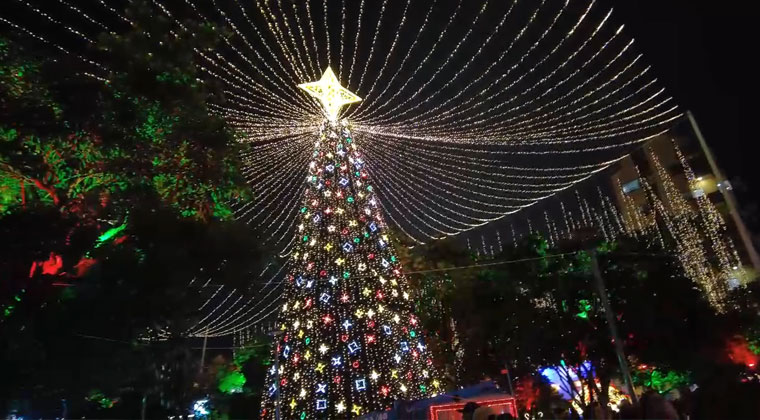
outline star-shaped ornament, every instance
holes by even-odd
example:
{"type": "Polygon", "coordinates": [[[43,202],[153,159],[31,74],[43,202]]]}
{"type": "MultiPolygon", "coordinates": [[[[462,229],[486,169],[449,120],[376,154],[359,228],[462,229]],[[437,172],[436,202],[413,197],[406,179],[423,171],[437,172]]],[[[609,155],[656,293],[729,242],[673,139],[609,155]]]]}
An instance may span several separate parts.
{"type": "Polygon", "coordinates": [[[336,409],[338,413],[341,413],[345,411],[346,409],[346,407],[343,401],[341,401],[336,405],[336,409]]]}
{"type": "Polygon", "coordinates": [[[348,104],[361,101],[361,98],[342,86],[335,75],[332,70],[328,67],[319,81],[309,83],[299,84],[298,87],[306,91],[310,95],[320,101],[323,107],[326,117],[332,121],[336,120],[341,108],[348,104]]]}

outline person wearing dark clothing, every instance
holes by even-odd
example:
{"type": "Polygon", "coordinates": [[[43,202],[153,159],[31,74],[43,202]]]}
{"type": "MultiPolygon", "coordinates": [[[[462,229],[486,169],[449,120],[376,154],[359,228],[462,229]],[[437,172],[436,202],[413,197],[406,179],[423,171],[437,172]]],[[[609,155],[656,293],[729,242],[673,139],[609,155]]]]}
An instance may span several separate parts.
{"type": "Polygon", "coordinates": [[[627,400],[620,404],[619,411],[619,415],[621,420],[635,420],[643,418],[639,405],[633,405],[627,400]]]}
{"type": "Polygon", "coordinates": [[[673,405],[657,392],[653,391],[648,391],[640,398],[641,413],[641,417],[645,419],[678,420],[679,420],[678,414],[673,405]]]}
{"type": "Polygon", "coordinates": [[[472,402],[467,402],[464,407],[460,410],[457,410],[462,413],[462,420],[473,420],[474,415],[475,411],[479,406],[480,405],[476,403],[471,401],[472,402]]]}

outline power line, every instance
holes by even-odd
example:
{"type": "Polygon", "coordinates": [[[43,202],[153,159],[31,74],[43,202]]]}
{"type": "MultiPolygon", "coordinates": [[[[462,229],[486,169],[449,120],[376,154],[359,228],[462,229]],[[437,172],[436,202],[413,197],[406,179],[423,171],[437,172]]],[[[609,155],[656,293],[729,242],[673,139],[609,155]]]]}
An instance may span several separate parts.
{"type": "MultiPolygon", "coordinates": [[[[525,258],[513,260],[495,262],[454,267],[431,269],[426,270],[410,271],[405,272],[405,274],[418,274],[423,273],[447,271],[471,268],[475,268],[493,266],[522,262],[540,260],[559,257],[569,255],[577,254],[579,252],[577,251],[548,255],[539,257],[525,258]]],[[[615,255],[640,256],[667,257],[669,254],[649,253],[615,253],[615,255]]]]}
{"type": "MultiPolygon", "coordinates": [[[[82,334],[73,334],[79,337],[97,340],[131,345],[134,344],[146,346],[150,344],[149,342],[141,342],[133,343],[126,341],[105,337],[82,334]]],[[[211,347],[206,347],[207,350],[223,350],[246,349],[262,347],[267,347],[271,345],[270,343],[264,343],[262,344],[251,345],[245,346],[233,346],[211,347]]],[[[190,349],[199,350],[203,349],[203,347],[189,347],[190,349]]]]}
{"type": "Polygon", "coordinates": [[[546,259],[549,258],[554,258],[567,255],[575,254],[578,252],[568,252],[566,253],[556,254],[539,257],[527,258],[513,260],[471,265],[467,266],[462,266],[445,268],[431,269],[426,270],[410,271],[404,273],[406,274],[415,274],[433,272],[448,271],[462,269],[483,267],[501,265],[522,262],[546,259]]]}

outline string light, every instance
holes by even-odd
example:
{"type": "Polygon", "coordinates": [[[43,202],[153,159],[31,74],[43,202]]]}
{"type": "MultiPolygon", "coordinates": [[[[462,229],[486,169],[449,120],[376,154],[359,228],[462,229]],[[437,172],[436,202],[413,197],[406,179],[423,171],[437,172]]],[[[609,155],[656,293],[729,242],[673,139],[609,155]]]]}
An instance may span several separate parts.
{"type": "MultiPolygon", "coordinates": [[[[494,80],[490,80],[485,89],[478,92],[478,94],[463,102],[460,106],[456,106],[451,109],[453,111],[462,106],[471,104],[491,88],[497,86],[510,74],[512,70],[516,69],[528,55],[533,48],[530,48],[526,54],[523,54],[522,58],[499,77],[494,80]]],[[[537,63],[524,74],[526,75],[530,74],[542,65],[547,60],[555,54],[559,49],[575,31],[575,30],[585,18],[590,10],[593,3],[592,2],[583,14],[579,18],[574,28],[572,28],[562,40],[556,44],[554,48],[537,63]]],[[[512,46],[519,40],[526,31],[529,24],[529,22],[514,38],[510,44],[506,49],[507,51],[511,50],[512,46]]],[[[445,110],[436,113],[440,116],[445,116],[452,113],[445,110]]],[[[580,47],[576,52],[580,51],[591,40],[590,39],[580,47]]],[[[468,111],[472,108],[461,111],[456,112],[461,114],[468,111]]],[[[519,79],[511,84],[510,87],[517,83],[521,79],[519,79]]],[[[485,102],[494,97],[487,98],[485,102]]],[[[363,122],[362,118],[357,120],[363,122]]],[[[432,121],[436,121],[435,116],[432,121]]],[[[445,28],[448,29],[448,24],[445,28]]]]}
{"type": "MultiPolygon", "coordinates": [[[[373,57],[376,43],[385,12],[388,0],[383,0],[380,12],[376,26],[370,49],[368,58],[364,61],[364,68],[362,71],[357,89],[358,91],[362,88],[364,79],[369,65],[373,57]]],[[[409,0],[407,0],[407,3],[402,14],[404,17],[408,9],[409,0]]],[[[350,77],[349,79],[349,85],[350,83],[350,77]]]]}
{"type": "MultiPolygon", "coordinates": [[[[417,33],[414,40],[411,45],[407,50],[406,54],[397,67],[396,71],[385,85],[385,88],[377,95],[373,97],[372,93],[377,82],[381,77],[383,73],[382,71],[375,81],[367,96],[370,99],[365,108],[370,108],[379,98],[383,97],[395,80],[403,68],[417,44],[428,23],[431,12],[436,4],[437,0],[433,0],[417,33]]],[[[462,0],[459,0],[454,13],[450,18],[446,27],[445,32],[451,23],[461,7],[462,0]]],[[[353,114],[359,110],[355,109],[348,112],[347,118],[358,121],[361,114],[360,111],[355,119],[353,114]]],[[[388,59],[386,58],[385,67],[388,59]]]]}
{"type": "MultiPolygon", "coordinates": [[[[431,109],[409,119],[408,122],[414,122],[428,114],[437,114],[438,111],[465,94],[471,87],[477,85],[483,78],[487,77],[494,68],[503,61],[506,56],[511,52],[513,47],[521,38],[526,33],[528,28],[534,21],[538,11],[544,3],[543,1],[540,6],[512,40],[507,47],[502,49],[501,53],[498,58],[491,63],[478,77],[472,80],[463,88],[457,93],[431,109]]],[[[541,42],[552,30],[569,3],[567,0],[555,17],[529,49],[523,54],[518,63],[524,60],[541,42]]],[[[428,97],[425,102],[430,101],[428,97]]],[[[441,91],[440,89],[436,94],[441,91]]]]}
{"type": "Polygon", "coordinates": [[[268,6],[268,2],[263,2],[260,0],[256,0],[256,5],[262,17],[263,17],[267,27],[274,38],[281,52],[284,53],[299,79],[304,80],[308,79],[304,63],[301,60],[300,55],[296,49],[296,54],[293,53],[288,45],[282,30],[276,19],[276,16],[268,6]]]}
{"type": "MultiPolygon", "coordinates": [[[[293,68],[288,69],[285,64],[280,59],[266,40],[256,24],[254,24],[246,11],[244,6],[240,3],[240,0],[233,0],[238,7],[237,11],[246,21],[250,29],[255,33],[258,40],[268,53],[269,59],[262,58],[258,49],[253,47],[251,43],[243,33],[239,32],[237,26],[231,26],[253,53],[265,67],[269,70],[271,74],[278,78],[282,83],[279,87],[297,85],[297,76],[293,68]],[[283,81],[279,76],[269,65],[270,60],[277,64],[279,68],[289,79],[289,81],[283,81]]],[[[225,12],[215,4],[215,0],[212,0],[217,8],[228,23],[232,25],[225,12]]]]}
{"type": "MultiPolygon", "coordinates": [[[[328,19],[328,8],[327,4],[328,0],[323,0],[323,18],[325,38],[326,40],[325,44],[327,51],[327,67],[331,67],[332,60],[331,55],[331,46],[329,34],[328,19]]],[[[361,31],[357,31],[357,33],[361,31]]]]}
{"type": "MultiPolygon", "coordinates": [[[[338,74],[340,79],[344,79],[344,75],[345,67],[343,63],[345,57],[349,56],[344,51],[345,47],[345,43],[346,21],[346,0],[341,0],[341,24],[340,41],[340,45],[338,67],[338,74]]],[[[355,32],[358,36],[359,31],[355,32]]],[[[363,1],[361,6],[362,8],[363,1]]]]}
{"type": "MultiPolygon", "coordinates": [[[[308,102],[304,100],[301,96],[295,95],[291,90],[281,88],[291,83],[295,83],[295,79],[285,68],[281,61],[272,50],[267,43],[263,43],[273,62],[277,63],[280,69],[290,81],[286,81],[273,69],[268,60],[263,58],[259,52],[259,49],[253,47],[249,41],[238,28],[229,18],[226,12],[220,9],[220,14],[225,20],[225,21],[242,40],[258,60],[258,63],[268,69],[270,72],[262,72],[260,75],[272,85],[278,88],[278,90],[288,96],[288,100],[301,103],[308,106],[308,102]],[[278,84],[271,79],[269,73],[281,83],[278,84]]],[[[231,43],[227,38],[222,38],[226,45],[236,52],[237,56],[241,58],[249,64],[253,70],[259,69],[249,59],[247,54],[244,54],[231,43]]],[[[235,0],[242,14],[257,35],[259,39],[263,41],[263,38],[260,32],[250,20],[239,0],[235,0]]],[[[212,0],[215,6],[216,6],[216,0],[212,0]]],[[[207,22],[209,21],[204,17],[207,22]]]]}
{"type": "Polygon", "coordinates": [[[300,14],[297,9],[295,1],[292,5],[293,14],[296,22],[296,27],[300,36],[305,53],[308,58],[308,62],[310,70],[312,75],[316,75],[319,72],[318,61],[316,54],[316,50],[313,51],[314,57],[312,57],[308,46],[307,45],[306,36],[302,28],[302,25],[300,19],[300,14]],[[316,63],[318,67],[314,68],[312,63],[316,63]]]}
{"type": "MultiPolygon", "coordinates": [[[[315,33],[315,29],[313,19],[311,13],[311,0],[306,0],[305,7],[307,14],[307,20],[312,40],[312,47],[315,54],[317,61],[317,68],[323,68],[322,63],[328,60],[321,60],[319,55],[320,49],[318,48],[317,39],[315,33]]],[[[325,65],[329,67],[330,63],[328,61],[325,65]]],[[[329,57],[329,50],[328,55],[329,57]]]]}
{"type": "Polygon", "coordinates": [[[355,33],[354,42],[354,46],[352,56],[351,66],[350,66],[347,86],[351,86],[351,82],[353,75],[353,70],[354,70],[359,49],[359,37],[362,32],[361,28],[363,17],[364,10],[365,0],[361,0],[359,8],[358,16],[357,21],[357,29],[355,33]]]}
{"type": "MultiPolygon", "coordinates": [[[[208,104],[211,112],[225,119],[247,145],[243,172],[257,200],[232,204],[236,217],[260,230],[268,245],[291,258],[301,245],[296,239],[305,180],[323,118],[323,109],[296,87],[317,78],[317,72],[336,63],[338,74],[366,100],[349,107],[343,115],[351,121],[352,131],[366,156],[366,172],[377,183],[376,203],[390,223],[416,243],[457,235],[527,208],[574,186],[619,160],[635,146],[667,130],[681,114],[657,83],[620,26],[611,25],[611,11],[599,10],[595,0],[542,1],[534,3],[473,1],[441,2],[433,0],[381,2],[369,24],[366,0],[353,9],[342,0],[339,10],[328,10],[328,0],[298,3],[268,0],[221,2],[212,0],[209,8],[188,0],[182,8],[155,0],[150,5],[170,19],[174,36],[189,30],[183,22],[187,10],[206,24],[223,23],[233,36],[223,37],[213,50],[194,51],[203,77],[220,83],[226,101],[208,104]],[[332,15],[340,16],[339,40],[331,39],[329,22],[332,15]],[[331,41],[340,42],[339,57],[332,57],[331,41]],[[213,8],[213,17],[200,12],[213,8]]],[[[87,76],[107,82],[109,63],[86,57],[91,53],[61,46],[93,44],[99,32],[122,30],[111,22],[132,28],[134,23],[103,0],[74,6],[63,0],[60,17],[47,9],[40,0],[16,0],[45,24],[62,29],[62,39],[48,40],[1,16],[0,22],[87,64],[87,76]],[[115,17],[106,24],[93,19],[106,8],[115,17]]],[[[214,299],[204,307],[203,319],[212,334],[235,332],[276,312],[276,305],[249,309],[260,302],[240,299],[239,292],[206,290],[214,299]],[[226,308],[215,307],[226,298],[226,308]]],[[[636,225],[654,232],[642,214],[620,215],[607,198],[599,211],[582,202],[580,217],[584,224],[604,223],[607,236],[636,225]]],[[[562,236],[550,219],[545,228],[554,243],[562,236]]],[[[279,283],[267,285],[267,299],[276,300],[279,283]]],[[[572,214],[562,211],[566,230],[576,224],[572,214]]],[[[732,247],[727,244],[720,259],[732,262],[732,247]]],[[[708,206],[704,205],[705,219],[720,225],[708,206]]],[[[355,408],[346,400],[345,413],[355,408]]],[[[198,325],[193,334],[198,334],[206,325],[198,325]]],[[[364,411],[371,404],[357,403],[364,411]]]]}
{"type": "MultiPolygon", "coordinates": [[[[465,43],[475,27],[477,27],[478,21],[487,8],[487,2],[484,2],[480,12],[475,18],[472,25],[464,36],[455,46],[447,59],[429,78],[421,87],[404,101],[400,103],[393,108],[378,116],[379,121],[391,113],[396,119],[412,111],[425,104],[442,92],[462,75],[490,42],[499,31],[506,21],[517,2],[513,2],[508,10],[503,15],[500,21],[475,52],[470,57],[468,61],[455,73],[453,77],[440,88],[421,101],[416,105],[403,111],[398,110],[408,103],[415,100],[418,95],[435,80],[438,75],[448,65],[450,61],[457,53],[460,47],[465,43]]],[[[532,22],[538,12],[538,8],[529,21],[532,22]]],[[[539,9],[544,4],[545,0],[542,0],[539,9]]]]}
{"type": "Polygon", "coordinates": [[[94,19],[80,9],[72,5],[64,0],[58,0],[59,2],[75,12],[78,15],[84,18],[93,24],[97,26],[106,31],[111,31],[108,27],[102,23],[94,19]]]}
{"type": "MultiPolygon", "coordinates": [[[[443,64],[435,74],[437,75],[442,67],[446,67],[453,57],[458,49],[472,32],[472,29],[476,26],[477,22],[485,11],[487,3],[483,3],[479,10],[479,11],[464,37],[456,46],[454,51],[447,56],[443,64]]],[[[367,115],[367,118],[371,118],[376,112],[388,105],[393,104],[393,100],[401,94],[413,79],[411,76],[385,103],[380,105],[367,115]]],[[[418,68],[423,67],[433,54],[445,34],[447,29],[450,29],[448,24],[439,36],[432,48],[422,61],[418,68]]],[[[452,15],[449,21],[449,25],[453,21],[456,15],[452,15]]],[[[412,95],[415,97],[420,93],[421,89],[416,92],[412,95]]],[[[356,121],[362,121],[359,117],[356,121]]],[[[403,102],[407,103],[408,101],[403,102]]]]}

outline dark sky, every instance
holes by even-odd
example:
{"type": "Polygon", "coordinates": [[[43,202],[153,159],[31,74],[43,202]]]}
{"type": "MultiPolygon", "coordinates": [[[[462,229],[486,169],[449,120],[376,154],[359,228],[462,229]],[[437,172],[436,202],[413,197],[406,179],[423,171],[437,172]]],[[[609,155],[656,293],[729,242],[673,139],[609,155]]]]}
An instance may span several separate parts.
{"type": "Polygon", "coordinates": [[[659,79],[682,107],[693,111],[709,144],[718,158],[719,164],[733,182],[743,202],[758,201],[755,197],[760,188],[755,168],[758,154],[748,151],[758,148],[756,131],[750,127],[750,122],[758,117],[750,105],[749,92],[752,87],[749,74],[754,68],[749,57],[756,55],[757,47],[749,42],[757,37],[749,32],[758,23],[750,21],[752,14],[749,9],[751,2],[713,2],[689,0],[626,0],[609,2],[615,10],[616,21],[626,23],[626,32],[634,36],[641,51],[659,79]]]}

